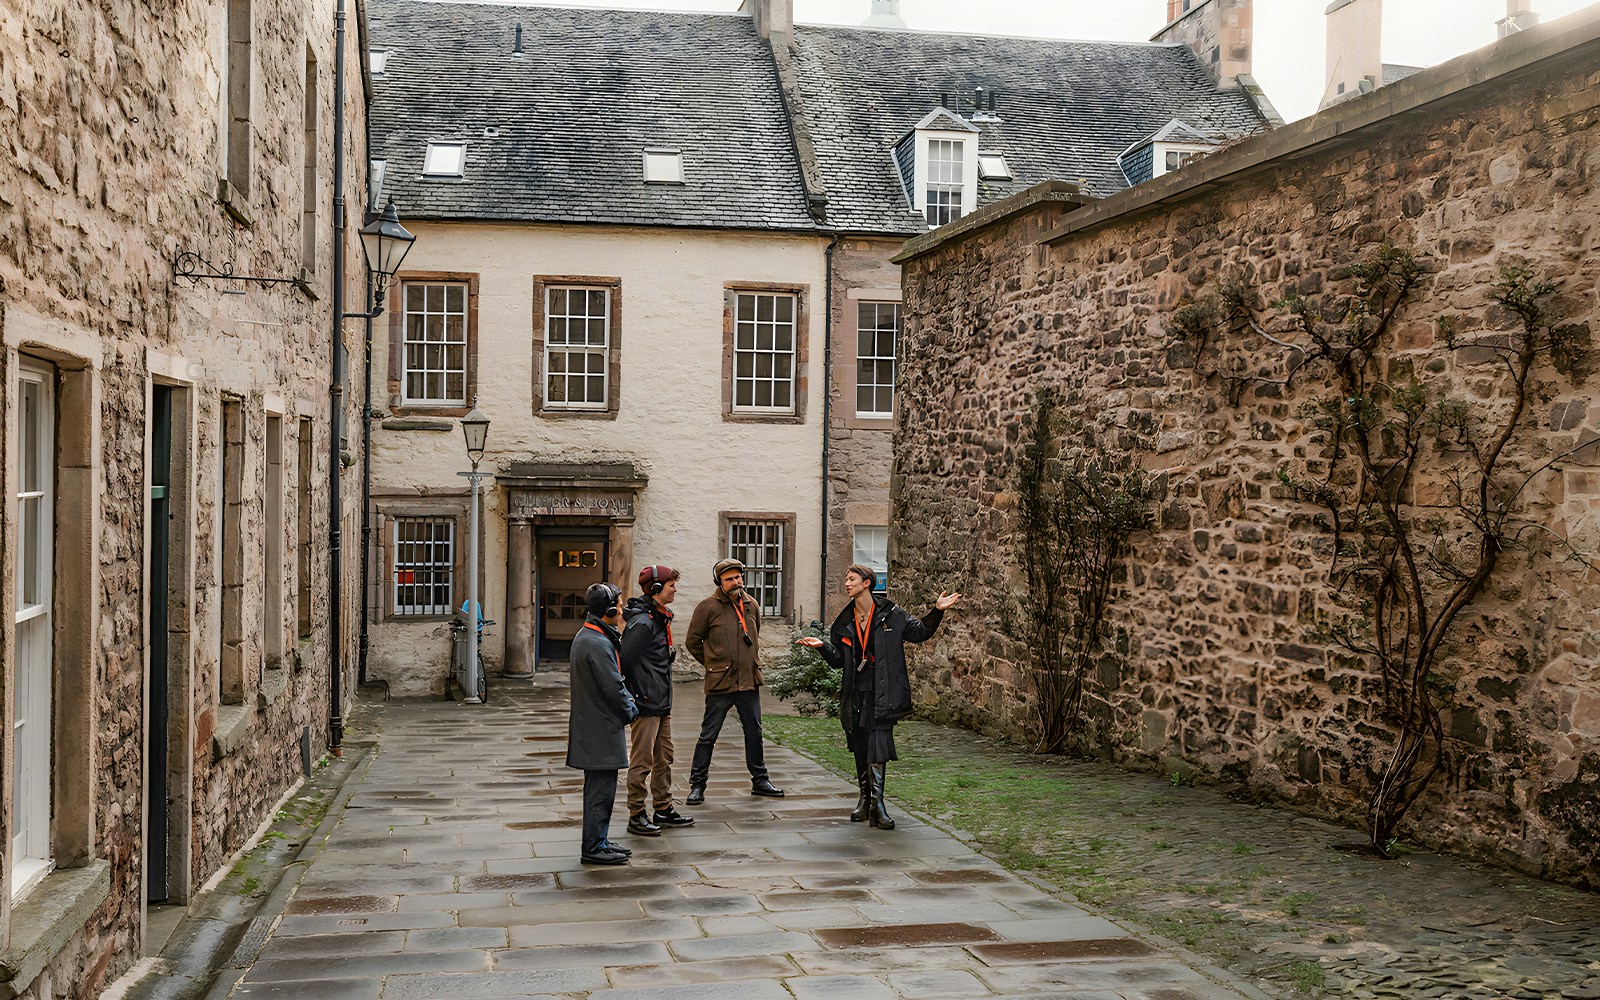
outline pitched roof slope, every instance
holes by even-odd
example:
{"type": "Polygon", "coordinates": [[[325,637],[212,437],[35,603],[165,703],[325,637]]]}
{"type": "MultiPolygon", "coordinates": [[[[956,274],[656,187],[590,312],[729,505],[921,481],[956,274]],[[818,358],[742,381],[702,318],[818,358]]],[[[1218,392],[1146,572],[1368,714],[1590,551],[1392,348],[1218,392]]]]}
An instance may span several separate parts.
{"type": "Polygon", "coordinates": [[[828,196],[828,224],[853,231],[911,234],[926,232],[926,222],[910,206],[892,160],[891,147],[948,95],[953,109],[971,118],[976,87],[997,93],[998,123],[975,122],[982,130],[981,149],[1004,153],[1014,179],[979,182],[980,207],[1047,180],[1081,181],[1089,194],[1102,198],[1128,186],[1118,166],[1118,154],[1175,119],[1224,141],[1268,126],[1244,92],[1218,90],[1187,45],[1087,42],[800,25],[794,31],[794,51],[802,106],[828,196]]]}
{"type": "Polygon", "coordinates": [[[367,6],[371,47],[390,50],[385,75],[375,78],[370,119],[373,158],[386,160],[384,194],[394,198],[406,219],[543,221],[799,230],[813,229],[772,57],[747,16],[375,0],[367,6]],[[459,180],[422,177],[425,146],[435,140],[466,141],[465,173],[459,180]],[[644,184],[643,153],[648,146],[682,150],[684,185],[644,184]],[[524,56],[513,56],[515,25],[522,23],[524,56]]]}

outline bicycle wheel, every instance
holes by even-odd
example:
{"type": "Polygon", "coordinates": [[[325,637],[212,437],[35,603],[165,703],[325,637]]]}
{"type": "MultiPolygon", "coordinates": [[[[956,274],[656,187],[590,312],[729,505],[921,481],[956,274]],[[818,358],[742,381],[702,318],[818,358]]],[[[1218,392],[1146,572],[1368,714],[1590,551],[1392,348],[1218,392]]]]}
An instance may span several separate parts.
{"type": "Polygon", "coordinates": [[[478,659],[478,695],[480,702],[487,703],[488,697],[488,689],[487,676],[482,655],[480,653],[478,659]]]}

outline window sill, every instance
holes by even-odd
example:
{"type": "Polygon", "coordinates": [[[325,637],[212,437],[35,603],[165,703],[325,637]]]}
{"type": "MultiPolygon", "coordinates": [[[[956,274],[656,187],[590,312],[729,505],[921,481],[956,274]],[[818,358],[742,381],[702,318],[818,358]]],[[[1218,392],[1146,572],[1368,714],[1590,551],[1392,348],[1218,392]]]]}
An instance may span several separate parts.
{"type": "Polygon", "coordinates": [[[288,688],[288,680],[287,671],[281,667],[267,669],[262,681],[262,685],[257,697],[258,709],[264,711],[276,702],[288,688]]]}
{"type": "Polygon", "coordinates": [[[0,955],[0,1000],[10,1000],[26,990],[108,897],[110,890],[110,864],[98,858],[84,867],[54,871],[12,909],[10,924],[10,944],[0,955]]]}
{"type": "Polygon", "coordinates": [[[226,178],[220,178],[218,184],[216,199],[224,210],[234,221],[247,228],[253,228],[253,220],[249,212],[244,195],[226,178]]]}
{"type": "Polygon", "coordinates": [[[600,410],[596,409],[586,410],[546,407],[535,410],[535,414],[542,418],[592,420],[599,420],[608,421],[617,419],[619,413],[614,409],[608,409],[600,410]]]}
{"type": "Polygon", "coordinates": [[[385,430],[408,431],[424,431],[435,432],[452,430],[455,425],[450,420],[419,417],[400,417],[384,419],[379,425],[385,430]]]}
{"type": "Polygon", "coordinates": [[[213,761],[220,761],[234,753],[243,743],[250,730],[253,728],[256,717],[256,711],[244,705],[225,704],[217,706],[217,725],[212,739],[213,761]]]}
{"type": "Polygon", "coordinates": [[[797,425],[805,423],[805,418],[802,414],[770,412],[745,412],[734,411],[723,413],[723,422],[766,424],[784,424],[797,425]]]}

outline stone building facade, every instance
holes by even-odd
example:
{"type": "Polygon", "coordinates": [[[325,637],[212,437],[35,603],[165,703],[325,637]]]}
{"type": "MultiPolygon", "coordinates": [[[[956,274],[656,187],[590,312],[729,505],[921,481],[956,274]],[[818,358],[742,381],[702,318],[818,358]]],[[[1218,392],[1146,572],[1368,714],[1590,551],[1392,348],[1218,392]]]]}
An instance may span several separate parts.
{"type": "MultiPolygon", "coordinates": [[[[1163,489],[1153,529],[1137,535],[1112,599],[1110,653],[1088,679],[1088,712],[1106,735],[1098,749],[1116,758],[1248,786],[1257,794],[1358,823],[1394,735],[1372,664],[1317,636],[1316,615],[1340,609],[1326,531],[1278,474],[1305,475],[1327,445],[1300,405],[1327,390],[1317,384],[1247,385],[1236,399],[1174,334],[1175,314],[1233,280],[1257,298],[1267,333],[1293,339],[1277,301],[1291,293],[1334,304],[1353,290],[1348,264],[1386,242],[1413,247],[1428,271],[1401,314],[1386,372],[1408,371],[1491,412],[1506,402],[1491,351],[1447,351],[1435,318],[1449,314],[1465,339],[1493,338],[1515,320],[1490,297],[1504,266],[1525,265],[1558,283],[1551,305],[1580,342],[1599,324],[1600,14],[1585,12],[1543,25],[1097,203],[1048,185],[909,244],[904,254],[907,325],[896,448],[894,571],[919,598],[959,579],[970,600],[914,665],[918,700],[927,712],[1017,734],[1030,728],[1029,648],[1005,624],[1018,588],[1017,461],[1039,390],[1058,388],[1071,433],[1060,442],[1066,453],[1087,448],[1146,471],[1163,489]]],[[[1409,834],[1589,886],[1600,868],[1600,579],[1556,545],[1537,543],[1508,551],[1490,586],[1459,623],[1439,678],[1448,765],[1410,814],[1409,834]]],[[[1512,440],[1511,466],[1526,471],[1600,436],[1596,375],[1539,368],[1528,426],[1512,440]]],[[[1523,496],[1528,518],[1592,559],[1600,549],[1600,457],[1587,448],[1534,475],[1523,496]]],[[[1268,372],[1284,370],[1284,351],[1246,328],[1214,346],[1268,372]]],[[[1438,480],[1418,484],[1419,502],[1442,495],[1438,480]]]]}
{"type": "MultiPolygon", "coordinates": [[[[337,0],[83,5],[27,0],[0,18],[0,133],[7,148],[0,179],[0,377],[5,433],[0,449],[6,484],[0,653],[4,740],[0,784],[0,996],[92,998],[140,957],[151,902],[183,903],[239,850],[302,776],[302,739],[319,757],[329,745],[331,663],[346,662],[353,634],[330,635],[329,473],[339,450],[330,403],[336,281],[348,287],[347,308],[360,308],[360,212],[365,181],[362,9],[337,0]],[[346,275],[333,274],[335,115],[342,116],[345,159],[362,164],[347,189],[346,275]],[[345,107],[335,108],[335,20],[347,20],[345,107]],[[233,278],[209,281],[198,274],[231,266],[233,278]]],[[[343,591],[355,607],[354,559],[346,564],[343,591]]],[[[339,517],[349,535],[358,509],[344,501],[339,517]]],[[[360,427],[347,407],[340,424],[360,427]]]]}

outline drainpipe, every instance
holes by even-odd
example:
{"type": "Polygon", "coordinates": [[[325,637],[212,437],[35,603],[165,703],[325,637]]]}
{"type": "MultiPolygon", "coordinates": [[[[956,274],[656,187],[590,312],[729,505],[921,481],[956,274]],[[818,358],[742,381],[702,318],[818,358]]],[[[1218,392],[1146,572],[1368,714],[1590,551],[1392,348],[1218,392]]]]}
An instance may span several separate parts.
{"type": "MultiPolygon", "coordinates": [[[[368,663],[370,604],[370,580],[372,548],[370,543],[371,529],[371,435],[373,424],[372,397],[372,373],[373,319],[370,315],[365,319],[364,380],[364,397],[362,409],[363,453],[362,465],[361,548],[361,609],[357,674],[358,686],[366,684],[368,663]]],[[[373,292],[370,272],[367,281],[366,299],[370,304],[373,292]]]]}
{"type": "Polygon", "coordinates": [[[833,336],[833,314],[834,256],[841,237],[835,232],[825,251],[825,292],[824,387],[822,425],[821,560],[821,577],[818,620],[826,620],[827,613],[829,522],[831,394],[834,382],[832,362],[833,336]]]}
{"type": "Polygon", "coordinates": [[[333,756],[342,756],[343,717],[342,712],[342,651],[341,455],[339,431],[344,411],[345,358],[342,337],[344,306],[343,285],[345,209],[344,188],[344,142],[346,15],[346,0],[339,0],[336,17],[335,89],[334,98],[333,237],[331,279],[332,329],[330,399],[329,496],[329,550],[330,572],[329,626],[330,688],[329,746],[333,756]]]}

